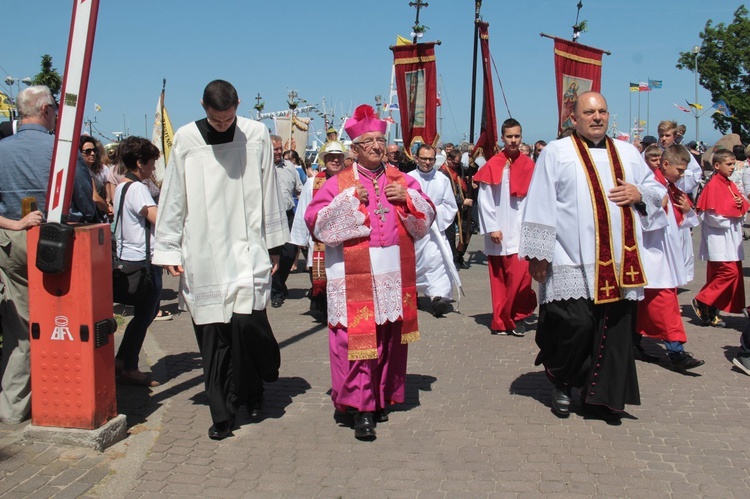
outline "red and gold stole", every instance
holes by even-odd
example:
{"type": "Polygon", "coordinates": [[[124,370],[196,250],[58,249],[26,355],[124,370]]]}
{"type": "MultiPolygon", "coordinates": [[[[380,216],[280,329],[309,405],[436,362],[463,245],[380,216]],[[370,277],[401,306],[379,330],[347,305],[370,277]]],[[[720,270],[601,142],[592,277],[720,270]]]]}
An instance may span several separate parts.
{"type": "MultiPolygon", "coordinates": [[[[325,255],[325,245],[317,241],[313,243],[311,268],[312,286],[312,296],[317,296],[326,293],[326,282],[325,255]]],[[[313,186],[312,197],[313,199],[319,190],[328,178],[325,171],[318,172],[313,180],[313,186]]]]}
{"type": "MultiPolygon", "coordinates": [[[[646,281],[638,250],[634,215],[631,206],[620,207],[622,219],[622,259],[619,277],[617,271],[614,255],[609,212],[609,201],[602,187],[600,178],[588,147],[576,133],[571,138],[587,177],[595,219],[596,260],[595,265],[595,280],[594,303],[600,304],[618,301],[622,299],[620,288],[645,286],[646,281]]],[[[618,179],[625,180],[622,165],[613,140],[605,135],[605,143],[615,184],[618,179]]]]}
{"type": "MultiPolygon", "coordinates": [[[[377,344],[373,289],[373,282],[369,249],[369,237],[364,237],[347,241],[343,244],[348,327],[348,360],[377,359],[377,344]]],[[[399,235],[403,307],[402,344],[419,339],[417,323],[416,296],[416,268],[413,241],[397,215],[399,235]]],[[[356,164],[341,171],[337,176],[339,192],[351,187],[356,187],[358,182],[354,170],[356,164]]],[[[385,168],[385,174],[388,182],[398,182],[406,187],[406,180],[401,172],[395,168],[385,168]]],[[[364,206],[360,205],[359,210],[365,214],[365,223],[370,226],[369,214],[364,206]]],[[[404,209],[396,206],[397,211],[404,209]]]]}

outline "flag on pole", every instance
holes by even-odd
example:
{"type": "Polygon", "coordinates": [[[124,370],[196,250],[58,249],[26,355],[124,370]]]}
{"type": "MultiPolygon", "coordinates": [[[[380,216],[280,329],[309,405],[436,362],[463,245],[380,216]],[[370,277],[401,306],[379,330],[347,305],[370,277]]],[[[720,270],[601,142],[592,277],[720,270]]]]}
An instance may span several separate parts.
{"type": "Polygon", "coordinates": [[[396,45],[410,45],[412,44],[412,40],[410,39],[408,39],[399,35],[397,35],[397,38],[396,45]]]}
{"type": "Polygon", "coordinates": [[[727,117],[731,117],[733,116],[726,103],[724,100],[718,100],[711,108],[715,109],[714,114],[717,113],[727,117]]]}
{"type": "Polygon", "coordinates": [[[663,85],[663,84],[662,80],[656,80],[648,79],[648,86],[652,89],[661,89],[663,85]]]}
{"type": "Polygon", "coordinates": [[[101,106],[95,103],[94,105],[96,113],[97,112],[102,111],[102,110],[101,106]]]}
{"type": "Polygon", "coordinates": [[[639,90],[639,84],[637,83],[630,82],[629,86],[630,92],[638,92],[639,90]]]}
{"type": "Polygon", "coordinates": [[[160,155],[155,164],[155,170],[154,175],[157,185],[161,185],[165,172],[172,146],[174,133],[173,127],[164,104],[164,100],[166,80],[164,80],[163,88],[157,103],[151,141],[160,150],[160,155]]]}
{"type": "Polygon", "coordinates": [[[639,82],[639,91],[642,92],[646,92],[651,91],[651,89],[648,84],[649,83],[643,82],[639,82]]]}
{"type": "Polygon", "coordinates": [[[12,118],[13,112],[15,108],[7,94],[0,92],[0,115],[4,116],[8,118],[12,118]]]}
{"type": "Polygon", "coordinates": [[[684,112],[688,113],[692,112],[690,110],[682,106],[675,103],[673,103],[675,107],[676,107],[680,110],[684,112]]]}
{"type": "Polygon", "coordinates": [[[688,103],[689,107],[694,108],[697,110],[702,110],[703,108],[703,106],[701,104],[697,103],[692,103],[685,101],[688,103]]]}

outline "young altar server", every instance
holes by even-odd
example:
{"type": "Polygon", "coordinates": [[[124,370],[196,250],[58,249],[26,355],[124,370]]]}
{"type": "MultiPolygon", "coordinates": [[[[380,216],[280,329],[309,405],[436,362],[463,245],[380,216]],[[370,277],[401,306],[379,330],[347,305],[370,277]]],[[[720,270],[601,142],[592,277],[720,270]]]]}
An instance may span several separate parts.
{"type": "Polygon", "coordinates": [[[537,304],[536,294],[533,290],[528,261],[518,257],[521,234],[521,219],[535,163],[526,154],[521,154],[522,130],[520,123],[511,117],[503,123],[501,129],[501,138],[504,144],[504,150],[493,156],[473,177],[473,181],[480,186],[478,195],[480,228],[485,237],[485,252],[488,257],[492,309],[491,334],[525,336],[524,319],[533,313],[537,304]]]}
{"type": "Polygon", "coordinates": [[[643,224],[643,242],[641,255],[648,282],[645,288],[643,301],[638,302],[637,330],[642,335],[663,340],[672,368],[680,372],[703,365],[705,361],[696,359],[683,348],[687,340],[677,296],[677,287],[685,285],[687,280],[682,251],[680,227],[697,225],[698,219],[687,196],[674,185],[684,174],[690,159],[689,151],[681,145],[671,145],[663,153],[657,145],[651,145],[644,152],[644,156],[656,179],[668,189],[662,202],[663,212],[649,224],[643,224]]]}
{"type": "Polygon", "coordinates": [[[704,324],[716,327],[726,327],[725,323],[717,313],[718,309],[733,313],[741,313],[745,305],[745,296],[741,262],[744,256],[742,245],[742,227],[743,219],[750,206],[747,200],[729,179],[735,169],[735,156],[730,150],[720,150],[714,154],[712,161],[714,174],[704,188],[698,200],[697,207],[701,220],[701,242],[699,252],[700,259],[707,260],[707,282],[692,301],[694,311],[704,324]]]}

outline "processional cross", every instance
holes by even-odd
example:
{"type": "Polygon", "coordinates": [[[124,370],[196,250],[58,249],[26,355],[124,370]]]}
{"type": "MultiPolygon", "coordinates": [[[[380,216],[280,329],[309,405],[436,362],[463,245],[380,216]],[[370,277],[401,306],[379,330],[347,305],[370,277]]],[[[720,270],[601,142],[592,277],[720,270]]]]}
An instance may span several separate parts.
{"type": "Polygon", "coordinates": [[[417,38],[416,34],[419,32],[417,30],[419,26],[419,19],[420,11],[422,7],[428,7],[429,5],[428,3],[421,0],[417,0],[416,2],[409,2],[409,7],[416,7],[416,15],[414,28],[415,30],[415,36],[412,43],[417,43],[417,38]]]}

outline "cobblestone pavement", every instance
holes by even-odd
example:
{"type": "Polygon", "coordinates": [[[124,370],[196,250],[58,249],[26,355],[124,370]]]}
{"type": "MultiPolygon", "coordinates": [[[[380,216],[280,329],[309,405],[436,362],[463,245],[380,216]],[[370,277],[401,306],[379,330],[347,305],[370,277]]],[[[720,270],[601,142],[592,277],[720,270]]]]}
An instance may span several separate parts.
{"type": "MultiPolygon", "coordinates": [[[[420,311],[422,340],[410,346],[406,404],[395,407],[389,422],[378,425],[376,442],[356,442],[351,429],[336,422],[330,398],[326,331],[306,314],[308,277],[296,272],[289,279],[291,295],[281,309],[269,309],[270,320],[282,350],[281,379],[267,386],[264,419],[252,424],[243,409],[232,437],[217,443],[207,438],[210,416],[202,390],[200,361],[188,314],[152,324],[141,358],[143,369],[150,369],[162,385],[155,389],[118,386],[119,410],[128,417],[129,437],[102,453],[22,440],[22,426],[0,426],[0,494],[10,497],[89,496],[121,497],[188,496],[215,497],[484,497],[591,496],[664,497],[747,497],[750,487],[750,379],[731,366],[745,318],[728,315],[727,330],[699,327],[688,302],[704,281],[705,267],[698,261],[697,279],[680,297],[688,333],[688,349],[707,362],[689,375],[678,374],[661,365],[638,363],[642,405],[628,407],[628,415],[618,427],[582,415],[575,401],[569,418],[561,421],[550,411],[550,387],[540,368],[532,365],[537,351],[531,329],[525,338],[489,335],[490,303],[487,270],[479,236],[470,245],[471,269],[460,271],[466,293],[457,312],[438,319],[420,311]]],[[[167,277],[164,305],[174,313],[176,281],[167,277]]],[[[647,351],[663,355],[662,345],[645,340],[647,351]]]]}

